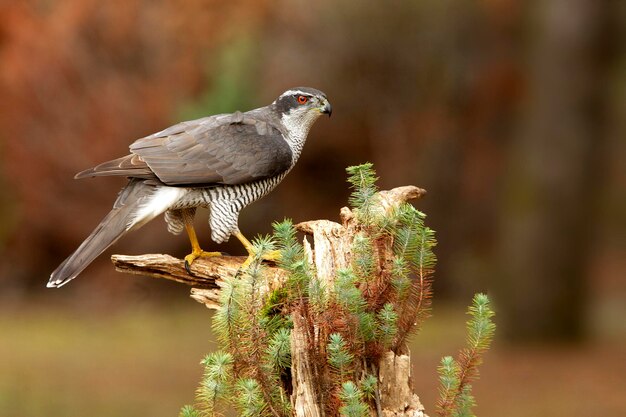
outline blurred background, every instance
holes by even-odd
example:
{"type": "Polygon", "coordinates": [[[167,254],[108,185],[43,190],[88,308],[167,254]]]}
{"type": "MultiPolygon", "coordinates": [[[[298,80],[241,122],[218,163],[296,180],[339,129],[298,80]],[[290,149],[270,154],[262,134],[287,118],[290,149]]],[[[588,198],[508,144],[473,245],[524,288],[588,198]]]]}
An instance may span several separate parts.
{"type": "MultiPolygon", "coordinates": [[[[172,416],[191,401],[201,374],[200,359],[215,347],[210,331],[210,313],[189,299],[187,287],[114,273],[109,254],[169,253],[180,257],[189,252],[186,236],[169,236],[161,219],[128,236],[62,290],[45,290],[48,275],[85,238],[110,208],[125,180],[114,177],[73,181],[75,172],[123,155],[132,141],[185,119],[267,105],[287,88],[305,84],[325,91],[333,105],[333,117],[316,122],[298,165],[275,191],[243,212],[239,226],[249,236],[271,232],[271,222],[288,216],[296,222],[322,218],[337,220],[339,208],[347,204],[346,166],[372,161],[384,188],[412,184],[428,189],[428,197],[416,203],[438,235],[434,316],[412,343],[415,388],[432,416],[437,393],[436,366],[441,355],[454,353],[463,345],[465,309],[475,291],[488,292],[497,309],[498,337],[475,387],[479,416],[623,416],[626,411],[626,54],[626,2],[585,0],[417,0],[413,1],[183,0],[8,0],[0,4],[0,415],[10,417],[61,416],[172,416]]],[[[203,247],[211,249],[206,213],[199,214],[197,224],[203,247]]],[[[218,248],[233,255],[244,251],[236,242],[218,248]]]]}

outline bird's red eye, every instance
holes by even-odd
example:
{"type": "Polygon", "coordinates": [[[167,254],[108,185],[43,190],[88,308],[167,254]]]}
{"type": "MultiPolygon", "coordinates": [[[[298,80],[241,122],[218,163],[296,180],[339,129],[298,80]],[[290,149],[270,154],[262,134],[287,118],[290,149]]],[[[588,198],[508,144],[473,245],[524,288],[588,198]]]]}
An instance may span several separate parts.
{"type": "Polygon", "coordinates": [[[303,104],[305,104],[308,100],[308,98],[307,97],[303,95],[299,95],[297,98],[298,103],[303,104]]]}

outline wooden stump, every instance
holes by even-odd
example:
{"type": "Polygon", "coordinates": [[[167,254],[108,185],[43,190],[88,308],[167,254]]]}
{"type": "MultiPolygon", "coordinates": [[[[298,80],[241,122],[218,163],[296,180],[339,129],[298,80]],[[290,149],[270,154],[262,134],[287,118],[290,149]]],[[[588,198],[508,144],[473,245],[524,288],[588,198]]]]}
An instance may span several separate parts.
{"type": "MultiPolygon", "coordinates": [[[[235,277],[242,272],[240,268],[245,258],[228,256],[196,259],[191,268],[193,275],[189,275],[184,267],[184,261],[166,255],[150,254],[136,256],[112,255],[112,261],[118,271],[128,273],[172,280],[192,286],[191,297],[211,309],[216,309],[219,304],[219,295],[225,279],[235,277]]],[[[305,233],[304,243],[305,253],[318,278],[327,290],[332,289],[338,271],[352,264],[352,243],[358,227],[355,217],[351,210],[345,207],[340,210],[341,223],[324,220],[308,221],[296,225],[296,229],[305,233]]],[[[320,388],[311,382],[316,371],[312,365],[314,361],[308,357],[311,344],[318,344],[321,351],[325,350],[326,339],[316,338],[314,329],[306,329],[306,321],[293,312],[293,328],[291,334],[291,375],[292,391],[291,402],[295,416],[319,417],[325,415],[325,400],[329,393],[320,392],[320,388]]],[[[427,417],[417,395],[412,391],[411,380],[410,352],[404,345],[401,353],[389,351],[382,354],[379,363],[373,367],[377,370],[379,391],[376,400],[376,409],[373,415],[388,416],[427,417]]],[[[425,191],[412,185],[379,192],[377,209],[386,212],[406,201],[424,196],[425,191]]],[[[269,284],[267,292],[280,287],[287,277],[286,271],[269,264],[264,270],[269,284]]],[[[379,256],[392,256],[389,254],[379,254],[379,256]]]]}

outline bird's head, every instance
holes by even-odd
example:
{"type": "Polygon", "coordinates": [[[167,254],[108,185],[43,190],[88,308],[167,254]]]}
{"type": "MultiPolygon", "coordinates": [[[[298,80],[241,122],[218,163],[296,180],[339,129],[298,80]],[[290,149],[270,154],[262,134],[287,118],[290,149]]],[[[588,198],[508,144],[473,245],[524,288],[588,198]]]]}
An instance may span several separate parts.
{"type": "Polygon", "coordinates": [[[325,94],[321,91],[312,88],[304,87],[298,87],[287,90],[276,99],[272,105],[277,112],[283,123],[289,130],[296,129],[304,129],[305,135],[313,123],[317,118],[323,114],[330,116],[332,112],[332,108],[325,94]]]}

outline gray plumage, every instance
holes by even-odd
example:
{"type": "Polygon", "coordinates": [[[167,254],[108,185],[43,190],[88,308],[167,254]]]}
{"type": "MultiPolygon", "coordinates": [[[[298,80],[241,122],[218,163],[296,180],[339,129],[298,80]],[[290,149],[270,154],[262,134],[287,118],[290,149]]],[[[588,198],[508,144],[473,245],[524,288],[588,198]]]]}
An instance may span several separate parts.
{"type": "Polygon", "coordinates": [[[292,150],[277,127],[280,121],[274,120],[274,115],[261,112],[251,112],[245,115],[237,112],[231,115],[219,115],[178,124],[158,133],[138,140],[130,146],[130,155],[97,166],[77,174],[76,178],[117,175],[149,179],[157,179],[168,185],[225,184],[239,184],[273,176],[288,169],[292,164],[292,150]]]}
{"type": "Polygon", "coordinates": [[[130,154],[79,173],[76,178],[103,176],[125,176],[130,178],[128,185],[122,190],[112,210],[73,254],[62,263],[50,276],[48,287],[59,287],[75,277],[99,255],[128,231],[136,229],[164,212],[169,232],[177,234],[184,230],[183,210],[193,217],[196,207],[210,208],[209,222],[212,240],[220,244],[239,231],[237,223],[240,210],[270,192],[294,166],[299,156],[311,126],[321,113],[330,114],[331,108],[324,93],[314,89],[301,87],[288,90],[269,106],[242,113],[222,114],[177,124],[162,131],[138,140],[130,145],[130,154]]]}

